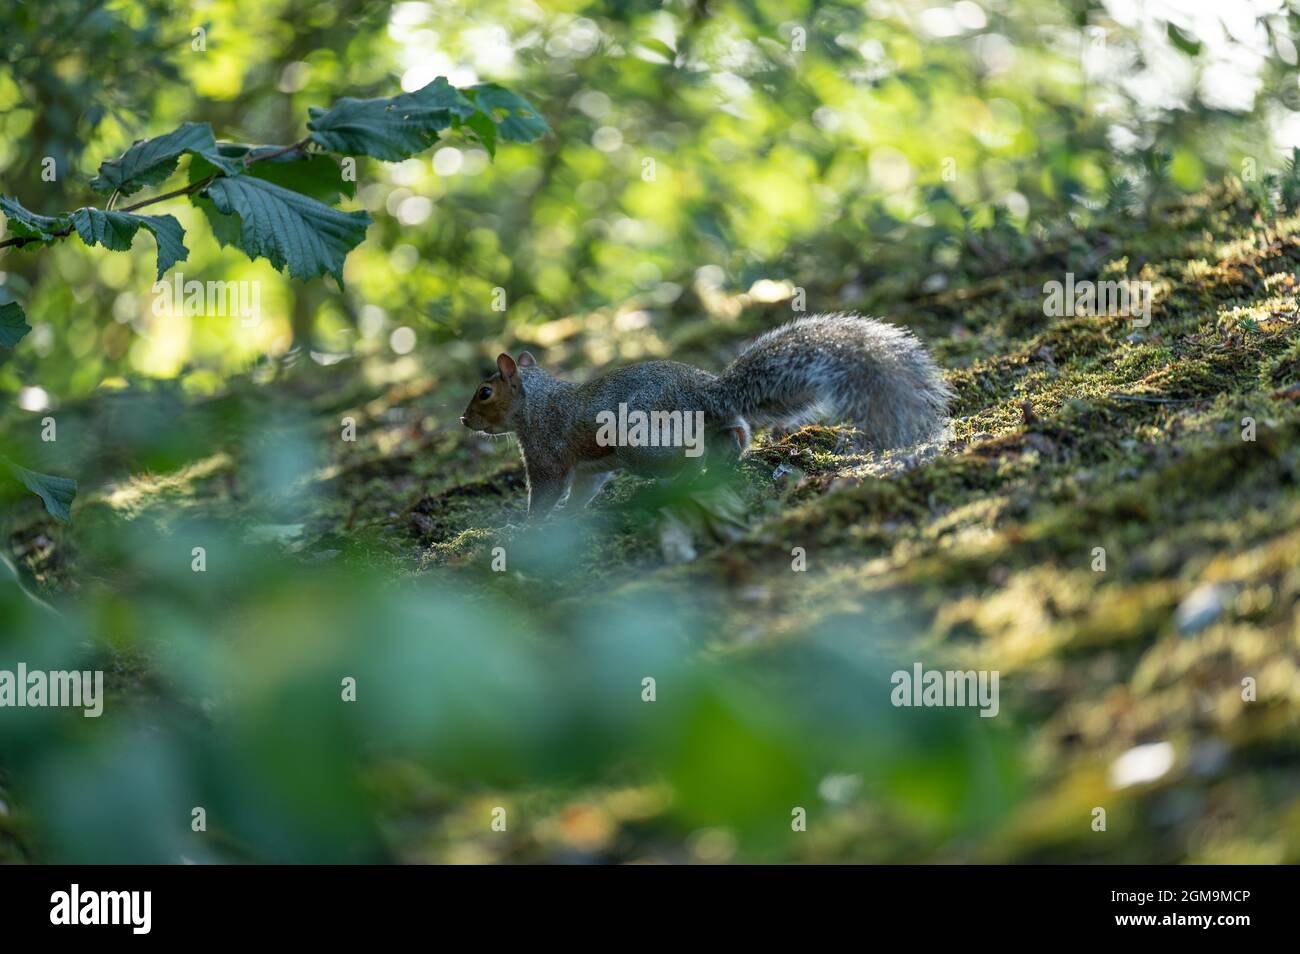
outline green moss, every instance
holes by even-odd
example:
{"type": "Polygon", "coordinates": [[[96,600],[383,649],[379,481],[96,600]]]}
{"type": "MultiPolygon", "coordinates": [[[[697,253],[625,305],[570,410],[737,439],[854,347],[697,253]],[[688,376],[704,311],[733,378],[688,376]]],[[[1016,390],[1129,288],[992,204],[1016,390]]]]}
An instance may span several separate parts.
{"type": "MultiPolygon", "coordinates": [[[[1051,249],[1019,271],[916,301],[912,316],[944,363],[955,392],[953,442],[942,454],[867,455],[849,428],[820,426],[758,437],[734,484],[750,518],[741,539],[700,535],[696,563],[666,567],[657,547],[660,508],[683,502],[629,475],[615,478],[583,520],[532,533],[520,528],[526,493],[514,446],[468,436],[447,410],[461,399],[451,367],[433,384],[332,402],[317,435],[329,446],[328,463],[303,489],[304,554],[336,549],[414,580],[446,580],[484,599],[527,600],[562,618],[565,609],[642,591],[694,608],[714,624],[704,653],[770,654],[824,625],[866,614],[907,653],[921,650],[1002,672],[1009,716],[1025,728],[1036,797],[1008,828],[976,847],[948,844],[912,820],[883,817],[866,797],[832,810],[808,857],[965,860],[1219,860],[1258,857],[1275,821],[1279,856],[1300,861],[1300,815],[1286,804],[1300,782],[1293,740],[1300,718],[1294,646],[1300,582],[1300,330],[1292,274],[1300,264],[1296,218],[1263,224],[1238,186],[1225,182],[1170,208],[1150,230],[1125,219],[1092,236],[1091,274],[1149,279],[1157,291],[1150,326],[1138,329],[1127,318],[1048,317],[1042,308],[1042,285],[1074,267],[1073,252],[1051,249]],[[1156,785],[1116,792],[1106,782],[1107,767],[1128,746],[1164,738],[1180,746],[1179,767],[1156,785]],[[1179,633],[1174,611],[1198,583],[1229,583],[1234,596],[1205,631],[1179,633]],[[1190,818],[1156,830],[1149,818],[1171,797],[1232,800],[1212,832],[1190,818]],[[1189,771],[1190,754],[1211,739],[1240,767],[1232,778],[1189,771]],[[346,446],[332,438],[339,407],[361,408],[361,440],[346,446]],[[1107,841],[1089,837],[1088,814],[1099,803],[1111,809],[1107,841]],[[1242,709],[1242,674],[1257,674],[1265,704],[1242,709]],[[499,541],[521,557],[503,574],[487,567],[499,541]],[[793,547],[806,549],[808,572],[791,574],[793,547]],[[546,559],[564,571],[533,572],[546,559]]],[[[201,460],[163,476],[117,475],[109,485],[87,488],[83,515],[127,522],[182,505],[250,524],[263,520],[239,455],[204,473],[201,460]]],[[[54,589],[79,575],[74,539],[33,512],[10,539],[10,550],[54,589]]],[[[760,329],[741,322],[691,322],[661,335],[680,357],[720,366],[736,343],[760,329]]],[[[468,851],[454,821],[428,819],[428,857],[451,858],[468,851]]],[[[634,847],[665,809],[647,795],[646,822],[628,837],[634,847]]],[[[527,832],[522,857],[546,858],[546,833],[527,832]]],[[[552,813],[580,796],[549,791],[531,793],[552,813]]],[[[600,807],[623,787],[582,795],[600,807]]],[[[583,354],[587,331],[578,330],[569,353],[583,354]]]]}

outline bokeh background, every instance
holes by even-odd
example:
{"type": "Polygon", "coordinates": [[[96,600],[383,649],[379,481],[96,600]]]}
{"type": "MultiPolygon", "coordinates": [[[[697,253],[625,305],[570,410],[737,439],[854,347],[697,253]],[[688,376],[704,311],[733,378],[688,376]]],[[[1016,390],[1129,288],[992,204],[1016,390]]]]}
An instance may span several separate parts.
{"type": "Polygon", "coordinates": [[[138,139],[201,120],[232,143],[290,143],[303,136],[309,107],[415,89],[442,75],[458,86],[494,80],[529,98],[553,133],[496,152],[456,135],[400,164],[359,159],[355,207],[376,219],[336,283],[296,281],[219,244],[186,199],[158,206],[187,227],[186,279],[257,282],[261,321],[154,312],[154,249],[145,236],[128,255],[73,242],[0,256],[0,301],[21,300],[34,330],[0,361],[0,453],[25,466],[80,482],[72,523],[55,522],[17,482],[4,485],[6,559],[0,586],[0,667],[104,668],[111,693],[104,717],[0,709],[0,859],[7,861],[1290,860],[1300,858],[1297,577],[1295,276],[1300,108],[1294,2],[818,2],[203,2],[9,3],[0,76],[0,191],[45,214],[86,205],[94,169],[138,139]],[[574,378],[623,361],[670,356],[719,369],[745,339],[803,309],[858,309],[909,324],[932,344],[958,392],[953,450],[936,460],[867,458],[832,427],[763,437],[739,477],[740,515],[619,478],[588,519],[530,534],[519,529],[523,482],[513,447],[466,434],[455,419],[498,350],[526,346],[574,378]],[[1158,293],[1152,330],[1114,318],[1046,319],[1041,286],[1066,274],[1150,280],[1158,293]],[[1002,672],[1002,712],[894,709],[888,674],[914,663],[1002,672]],[[657,543],[664,506],[680,508],[700,559],[668,566],[657,543]],[[1243,413],[1261,421],[1258,441],[1239,438],[1243,413]],[[791,570],[792,547],[808,552],[809,573],[791,570]]]}

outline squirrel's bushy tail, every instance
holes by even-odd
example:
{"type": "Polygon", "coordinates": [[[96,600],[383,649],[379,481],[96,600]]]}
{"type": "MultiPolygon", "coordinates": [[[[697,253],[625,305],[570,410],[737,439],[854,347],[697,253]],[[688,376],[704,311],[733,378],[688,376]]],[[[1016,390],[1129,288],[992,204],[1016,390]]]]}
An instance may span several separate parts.
{"type": "Polygon", "coordinates": [[[951,392],[931,356],[912,332],[888,323],[849,314],[826,314],[797,319],[761,336],[710,385],[710,402],[720,417],[741,415],[752,425],[774,424],[791,427],[818,419],[856,425],[877,448],[901,447],[937,437],[945,424],[951,392]]]}

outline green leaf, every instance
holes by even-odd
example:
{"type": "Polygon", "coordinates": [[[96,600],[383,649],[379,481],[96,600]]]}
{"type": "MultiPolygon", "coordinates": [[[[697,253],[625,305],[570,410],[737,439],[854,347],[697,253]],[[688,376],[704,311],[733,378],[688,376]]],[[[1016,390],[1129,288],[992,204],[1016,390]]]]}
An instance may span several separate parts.
{"type": "Polygon", "coordinates": [[[70,507],[77,491],[76,480],[44,474],[29,470],[5,458],[0,458],[5,462],[13,474],[33,493],[41,498],[47,511],[58,520],[67,522],[71,520],[70,507]]]}
{"type": "MultiPolygon", "coordinates": [[[[238,247],[241,228],[239,216],[222,214],[205,194],[197,193],[190,195],[191,203],[203,213],[220,247],[238,247]]],[[[188,178],[191,183],[198,182],[218,173],[218,169],[201,157],[197,156],[191,159],[188,170],[188,178]]],[[[218,144],[218,150],[228,157],[241,156],[249,148],[232,144],[218,144]]]]}
{"type": "Polygon", "coordinates": [[[278,271],[286,268],[293,277],[307,279],[329,272],[342,286],[342,271],[345,255],[363,240],[371,218],[365,211],[343,212],[308,197],[257,178],[242,176],[238,178],[221,178],[212,183],[206,191],[218,211],[224,215],[239,215],[240,233],[236,245],[251,258],[266,257],[278,271]]]}
{"type": "Polygon", "coordinates": [[[485,113],[476,111],[472,116],[465,120],[465,124],[474,132],[490,156],[495,158],[496,144],[496,125],[492,118],[485,113]]]}
{"type": "Polygon", "coordinates": [[[25,313],[19,304],[15,302],[11,302],[0,305],[0,346],[14,348],[23,337],[32,330],[27,323],[25,313]]]}
{"type": "Polygon", "coordinates": [[[165,180],[175,169],[180,155],[188,153],[201,156],[227,176],[240,174],[243,168],[242,161],[222,155],[214,139],[211,127],[208,123],[186,123],[171,133],[150,139],[137,141],[121,157],[101,163],[98,176],[90,181],[91,187],[102,192],[116,189],[124,195],[131,195],[147,185],[155,185],[165,180]]]}
{"type": "Polygon", "coordinates": [[[338,201],[343,196],[352,197],[356,190],[356,182],[343,179],[343,172],[337,160],[327,155],[318,154],[309,156],[293,158],[285,157],[261,161],[249,167],[248,174],[296,192],[304,194],[328,204],[338,201]]]}
{"type": "MultiPolygon", "coordinates": [[[[479,112],[488,117],[494,125],[498,137],[513,142],[530,142],[550,131],[547,123],[537,110],[524,98],[496,84],[482,84],[465,89],[466,95],[473,101],[479,112]]],[[[471,122],[471,128],[477,128],[471,122]]]]}
{"type": "Polygon", "coordinates": [[[1199,54],[1202,44],[1197,40],[1185,33],[1171,22],[1167,26],[1167,36],[1174,46],[1186,54],[1193,57],[1199,54]]]}
{"type": "Polygon", "coordinates": [[[475,114],[475,105],[440,76],[418,91],[389,98],[361,100],[349,97],[341,99],[328,110],[317,107],[310,108],[308,127],[312,132],[312,139],[331,151],[351,155],[367,155],[387,161],[402,160],[426,149],[434,143],[442,130],[475,114]]]}
{"type": "Polygon", "coordinates": [[[59,232],[65,233],[70,227],[70,222],[67,214],[50,217],[31,212],[22,206],[19,201],[8,196],[0,195],[0,211],[5,214],[9,231],[19,237],[35,239],[41,244],[47,244],[60,238],[59,232]]]}
{"type": "Polygon", "coordinates": [[[672,64],[676,61],[677,51],[660,39],[649,37],[645,37],[638,40],[639,46],[660,59],[663,63],[672,64]]]}
{"type": "MultiPolygon", "coordinates": [[[[352,197],[357,189],[355,181],[345,180],[338,161],[331,156],[320,154],[305,155],[296,151],[266,159],[257,159],[258,154],[277,150],[281,147],[254,147],[219,144],[222,155],[241,157],[246,154],[250,156],[250,162],[244,174],[265,180],[293,191],[303,193],[328,204],[338,201],[341,196],[352,197]]],[[[189,178],[192,183],[220,172],[215,166],[200,157],[196,157],[190,163],[189,178]]]]}
{"type": "Polygon", "coordinates": [[[161,279],[164,273],[176,263],[187,259],[189,251],[183,243],[184,232],[178,221],[171,215],[150,216],[118,211],[104,211],[93,208],[81,208],[72,214],[72,222],[83,242],[89,245],[99,244],[114,250],[125,251],[130,249],[136,233],[142,226],[153,234],[157,243],[157,279],[161,279]]]}
{"type": "Polygon", "coordinates": [[[191,201],[204,215],[207,219],[214,236],[221,247],[239,247],[241,224],[239,216],[220,213],[211,199],[204,195],[191,195],[191,201]]]}

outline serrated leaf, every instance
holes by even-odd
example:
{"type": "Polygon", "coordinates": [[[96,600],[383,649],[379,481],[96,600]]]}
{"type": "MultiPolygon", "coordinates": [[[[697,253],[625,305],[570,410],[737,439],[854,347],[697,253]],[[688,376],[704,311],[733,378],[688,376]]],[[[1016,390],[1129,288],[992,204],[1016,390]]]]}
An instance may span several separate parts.
{"type": "Polygon", "coordinates": [[[64,478],[32,471],[2,457],[14,476],[19,480],[33,493],[41,498],[47,511],[59,521],[68,522],[71,518],[70,507],[77,491],[77,482],[69,478],[64,478]]]}
{"type": "Polygon", "coordinates": [[[367,155],[387,161],[400,161],[426,149],[434,143],[442,130],[474,114],[475,106],[443,77],[439,77],[419,90],[388,98],[370,99],[342,98],[328,109],[310,107],[308,127],[314,140],[329,150],[346,155],[367,155]]]}
{"type": "MultiPolygon", "coordinates": [[[[190,202],[203,213],[216,240],[221,247],[238,247],[241,227],[238,215],[221,213],[209,197],[202,193],[191,193],[190,202]]],[[[190,182],[198,182],[220,171],[201,157],[197,156],[191,159],[188,170],[188,178],[190,182]]],[[[227,156],[240,155],[238,150],[242,148],[231,144],[219,144],[218,148],[227,156]]]]}
{"type": "Polygon", "coordinates": [[[0,346],[14,348],[23,337],[32,330],[27,323],[24,311],[17,302],[11,302],[0,305],[0,346]]]}
{"type": "Polygon", "coordinates": [[[187,260],[189,251],[183,243],[184,232],[179,222],[171,215],[150,216],[118,211],[105,211],[93,208],[81,208],[72,214],[72,223],[84,243],[88,245],[98,244],[114,250],[125,251],[130,249],[136,232],[142,227],[151,232],[157,243],[157,279],[161,279],[165,272],[177,262],[187,260]]]}
{"type": "Polygon", "coordinates": [[[135,142],[121,157],[101,163],[98,176],[91,180],[90,187],[102,192],[116,189],[124,195],[131,195],[147,185],[155,185],[165,180],[175,169],[180,156],[187,153],[201,156],[224,174],[231,176],[239,174],[243,168],[242,161],[222,155],[215,141],[211,127],[208,123],[186,123],[171,133],[162,136],[135,142]]]}
{"type": "Polygon", "coordinates": [[[547,122],[530,103],[518,94],[495,84],[479,84],[465,90],[466,95],[471,99],[480,112],[492,120],[498,137],[515,142],[530,142],[550,131],[547,122]]]}
{"type": "Polygon", "coordinates": [[[306,279],[330,272],[342,286],[343,263],[347,253],[364,239],[371,217],[364,211],[342,212],[306,196],[254,177],[241,176],[237,178],[221,178],[212,183],[206,191],[219,213],[239,216],[240,230],[237,246],[251,258],[266,257],[278,271],[287,268],[291,276],[306,279]]]}
{"type": "Polygon", "coordinates": [[[60,232],[66,233],[71,225],[67,214],[50,217],[31,212],[21,205],[17,199],[7,196],[0,195],[0,211],[6,215],[8,230],[16,236],[33,239],[42,244],[47,244],[61,238],[60,232]]]}

